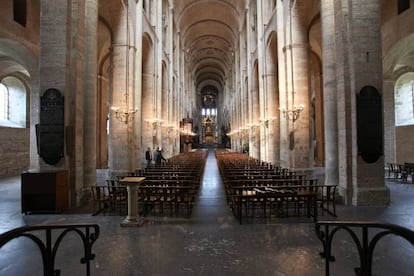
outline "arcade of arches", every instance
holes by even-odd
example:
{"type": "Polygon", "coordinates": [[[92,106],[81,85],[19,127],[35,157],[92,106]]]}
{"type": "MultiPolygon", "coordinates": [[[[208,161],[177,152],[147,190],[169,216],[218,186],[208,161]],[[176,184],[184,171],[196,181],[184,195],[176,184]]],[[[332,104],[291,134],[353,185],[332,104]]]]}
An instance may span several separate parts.
{"type": "Polygon", "coordinates": [[[384,182],[384,165],[388,163],[414,162],[414,147],[410,141],[413,133],[414,65],[414,12],[412,1],[390,0],[158,0],[38,0],[26,1],[4,0],[0,4],[0,94],[0,133],[2,157],[0,175],[18,174],[25,169],[64,169],[69,171],[71,204],[76,207],[84,195],[85,187],[96,182],[96,169],[107,169],[113,175],[145,166],[144,154],[147,147],[162,147],[165,158],[205,145],[225,147],[280,166],[306,171],[323,170],[325,182],[339,184],[339,194],[345,204],[362,205],[388,204],[389,192],[384,182]],[[36,127],[51,119],[40,114],[56,98],[63,98],[61,129],[62,146],[56,162],[46,162],[38,138],[36,127]],[[373,99],[357,115],[357,107],[366,87],[373,99]],[[382,103],[380,113],[370,106],[371,102],[382,103]],[[54,92],[45,100],[43,96],[52,88],[54,92]],[[379,120],[381,124],[370,125],[371,118],[379,120]],[[368,163],[363,154],[369,154],[368,163]]]}

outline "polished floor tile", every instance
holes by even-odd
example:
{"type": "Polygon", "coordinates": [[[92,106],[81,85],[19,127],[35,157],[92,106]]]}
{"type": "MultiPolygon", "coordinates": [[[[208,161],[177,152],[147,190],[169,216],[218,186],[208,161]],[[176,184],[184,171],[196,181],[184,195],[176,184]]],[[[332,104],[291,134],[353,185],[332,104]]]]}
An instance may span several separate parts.
{"type": "MultiPolygon", "coordinates": [[[[324,275],[324,262],[319,256],[322,246],[315,234],[314,223],[307,218],[287,218],[264,221],[257,219],[241,225],[235,219],[227,205],[224,190],[218,170],[214,152],[210,151],[197,200],[190,218],[163,216],[148,216],[143,227],[133,228],[119,227],[124,216],[92,216],[88,213],[52,214],[40,214],[24,215],[20,213],[20,177],[2,178],[0,184],[0,233],[22,225],[61,223],[99,223],[101,231],[100,236],[93,249],[96,256],[91,268],[92,275],[236,275],[275,275],[279,276],[324,275]]],[[[391,206],[370,207],[338,206],[338,220],[372,220],[394,223],[414,229],[414,185],[389,182],[392,198],[391,206]]],[[[385,239],[377,247],[373,266],[375,275],[411,275],[414,270],[414,246],[400,239],[391,237],[385,239]]],[[[37,249],[27,241],[19,240],[5,245],[0,251],[0,276],[25,275],[42,275],[42,267],[37,249]]],[[[334,244],[336,260],[332,265],[331,275],[354,275],[353,268],[359,265],[356,247],[344,232],[334,244]]],[[[59,250],[55,267],[61,269],[61,275],[84,275],[84,268],[79,262],[81,255],[78,241],[73,237],[68,237],[59,250]]],[[[324,215],[321,220],[333,220],[332,216],[324,215]]]]}

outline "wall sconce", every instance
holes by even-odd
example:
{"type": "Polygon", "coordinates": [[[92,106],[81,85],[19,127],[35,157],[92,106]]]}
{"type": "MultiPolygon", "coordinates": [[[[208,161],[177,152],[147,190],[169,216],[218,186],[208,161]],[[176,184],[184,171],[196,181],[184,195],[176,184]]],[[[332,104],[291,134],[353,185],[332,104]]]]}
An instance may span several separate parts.
{"type": "Polygon", "coordinates": [[[168,135],[169,134],[175,130],[176,130],[176,127],[173,125],[168,125],[166,126],[167,130],[168,135]]]}
{"type": "Polygon", "coordinates": [[[284,107],[279,108],[282,113],[284,117],[285,118],[290,119],[294,122],[300,117],[300,113],[303,111],[304,107],[303,103],[298,106],[294,105],[291,109],[282,108],[284,107]]]}
{"type": "Polygon", "coordinates": [[[138,110],[138,108],[128,110],[124,109],[122,110],[118,107],[111,107],[111,110],[115,112],[115,115],[118,120],[126,124],[134,120],[135,114],[138,110]]]}
{"type": "Polygon", "coordinates": [[[269,126],[269,122],[273,121],[277,118],[275,117],[264,117],[266,118],[261,118],[259,121],[264,124],[264,125],[267,129],[269,126]]]}
{"type": "Polygon", "coordinates": [[[163,120],[157,118],[153,118],[151,119],[144,120],[152,127],[152,128],[154,131],[158,128],[157,127],[162,125],[163,121],[163,120]]]}

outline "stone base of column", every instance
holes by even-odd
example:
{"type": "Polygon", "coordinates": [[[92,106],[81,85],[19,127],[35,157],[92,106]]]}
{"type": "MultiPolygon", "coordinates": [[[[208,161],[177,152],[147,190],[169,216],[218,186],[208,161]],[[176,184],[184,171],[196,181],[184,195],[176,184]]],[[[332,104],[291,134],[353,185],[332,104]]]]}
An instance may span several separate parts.
{"type": "Polygon", "coordinates": [[[143,226],[143,225],[145,221],[144,217],[138,217],[140,218],[129,219],[127,218],[122,222],[120,224],[121,227],[139,227],[143,226]]]}
{"type": "Polygon", "coordinates": [[[386,187],[370,187],[368,188],[359,188],[355,191],[355,195],[353,199],[353,205],[362,206],[382,206],[389,205],[390,201],[390,192],[388,188],[386,187]]]}

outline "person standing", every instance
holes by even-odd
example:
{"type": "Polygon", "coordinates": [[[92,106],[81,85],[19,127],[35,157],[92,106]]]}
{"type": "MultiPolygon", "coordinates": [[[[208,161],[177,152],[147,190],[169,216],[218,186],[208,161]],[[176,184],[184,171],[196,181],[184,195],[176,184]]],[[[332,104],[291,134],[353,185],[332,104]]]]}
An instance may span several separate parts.
{"type": "Polygon", "coordinates": [[[163,159],[163,161],[165,161],[167,160],[163,157],[162,152],[163,151],[158,148],[160,147],[157,147],[157,154],[155,159],[155,163],[158,165],[160,165],[163,159]]]}
{"type": "Polygon", "coordinates": [[[157,163],[159,152],[159,147],[158,147],[153,151],[153,155],[152,158],[153,156],[153,161],[154,161],[156,165],[157,163]]]}
{"type": "Polygon", "coordinates": [[[152,157],[152,153],[150,147],[148,147],[146,152],[145,155],[146,160],[147,164],[146,166],[148,169],[151,165],[152,157]]]}

